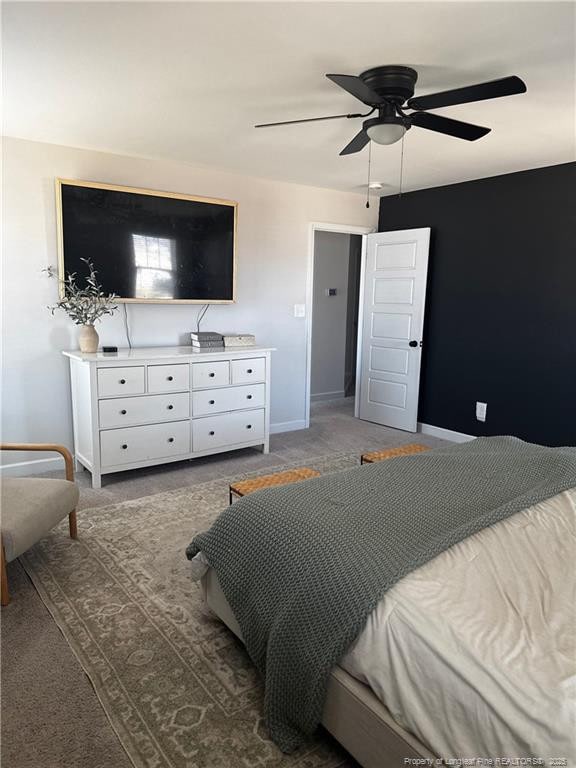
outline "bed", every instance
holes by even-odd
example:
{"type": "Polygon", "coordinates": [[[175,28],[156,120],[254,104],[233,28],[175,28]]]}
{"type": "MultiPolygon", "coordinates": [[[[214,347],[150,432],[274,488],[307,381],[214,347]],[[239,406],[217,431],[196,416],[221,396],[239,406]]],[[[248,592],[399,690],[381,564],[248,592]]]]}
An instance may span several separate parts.
{"type": "MultiPolygon", "coordinates": [[[[432,759],[436,756],[412,734],[395,721],[386,707],[376,696],[369,686],[359,681],[340,666],[336,666],[331,674],[321,723],[364,768],[385,768],[403,765],[406,758],[419,759],[425,758],[432,759]]],[[[202,593],[207,606],[239,639],[243,639],[239,625],[223,593],[216,572],[209,566],[200,580],[202,593]]]]}
{"type": "MultiPolygon", "coordinates": [[[[576,695],[574,688],[574,569],[566,569],[576,550],[576,491],[568,487],[474,532],[408,573],[381,597],[357,638],[330,673],[320,721],[365,768],[405,765],[407,760],[445,758],[558,758],[576,764],[573,738],[576,695]]],[[[204,552],[193,555],[195,578],[200,579],[207,605],[242,639],[243,633],[216,574],[204,552]]]]}

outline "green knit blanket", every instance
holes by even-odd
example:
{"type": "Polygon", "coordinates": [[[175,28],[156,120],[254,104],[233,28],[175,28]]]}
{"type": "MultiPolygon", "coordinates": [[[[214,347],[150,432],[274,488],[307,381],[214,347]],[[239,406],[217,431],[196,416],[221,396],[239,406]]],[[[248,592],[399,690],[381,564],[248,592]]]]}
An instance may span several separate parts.
{"type": "Polygon", "coordinates": [[[534,504],[576,485],[576,448],[546,448],[509,437],[490,437],[411,456],[404,456],[283,487],[263,490],[240,499],[221,514],[210,530],[195,537],[187,549],[189,559],[202,550],[216,572],[225,595],[239,623],[248,652],[265,681],[265,716],[271,738],[285,753],[294,750],[320,723],[330,672],[358,636],[370,614],[389,588],[410,572],[472,534],[534,504]]]}

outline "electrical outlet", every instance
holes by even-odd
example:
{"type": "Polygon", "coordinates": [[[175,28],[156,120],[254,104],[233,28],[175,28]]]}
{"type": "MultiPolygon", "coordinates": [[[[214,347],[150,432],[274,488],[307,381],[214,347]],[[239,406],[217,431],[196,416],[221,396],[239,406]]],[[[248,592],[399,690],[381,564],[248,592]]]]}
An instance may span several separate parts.
{"type": "Polygon", "coordinates": [[[484,422],[486,421],[487,407],[487,403],[480,402],[476,402],[476,420],[484,422]]]}

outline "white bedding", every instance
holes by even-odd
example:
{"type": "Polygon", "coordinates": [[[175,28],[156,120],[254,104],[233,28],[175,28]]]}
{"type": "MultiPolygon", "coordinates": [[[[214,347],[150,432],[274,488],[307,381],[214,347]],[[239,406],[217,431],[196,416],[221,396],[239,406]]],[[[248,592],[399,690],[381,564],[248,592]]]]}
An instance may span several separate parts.
{"type": "Polygon", "coordinates": [[[410,731],[440,757],[507,757],[568,758],[568,765],[576,765],[576,636],[574,615],[576,599],[576,493],[574,489],[521,512],[466,539],[407,576],[387,593],[370,617],[363,632],[340,665],[353,676],[369,685],[398,723],[410,731]]]}
{"type": "MultiPolygon", "coordinates": [[[[340,664],[348,673],[370,686],[400,725],[413,733],[437,755],[444,758],[567,758],[569,766],[576,766],[576,631],[574,613],[576,597],[576,488],[517,514],[466,539],[402,579],[378,604],[361,635],[340,664]]],[[[192,560],[193,578],[200,579],[209,565],[202,552],[192,560]]]]}

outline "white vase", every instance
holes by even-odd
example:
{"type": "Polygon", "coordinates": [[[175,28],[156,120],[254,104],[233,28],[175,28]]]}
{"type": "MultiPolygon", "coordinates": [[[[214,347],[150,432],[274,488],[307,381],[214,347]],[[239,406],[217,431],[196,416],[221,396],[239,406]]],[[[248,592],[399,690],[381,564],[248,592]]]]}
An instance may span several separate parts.
{"type": "Polygon", "coordinates": [[[94,325],[89,324],[80,326],[78,338],[80,351],[86,353],[94,353],[98,351],[99,337],[94,325]]]}

